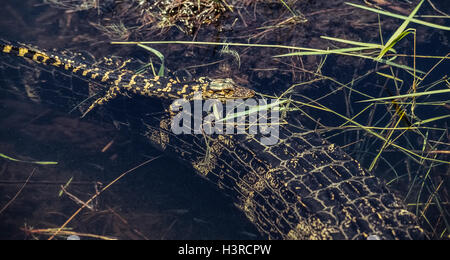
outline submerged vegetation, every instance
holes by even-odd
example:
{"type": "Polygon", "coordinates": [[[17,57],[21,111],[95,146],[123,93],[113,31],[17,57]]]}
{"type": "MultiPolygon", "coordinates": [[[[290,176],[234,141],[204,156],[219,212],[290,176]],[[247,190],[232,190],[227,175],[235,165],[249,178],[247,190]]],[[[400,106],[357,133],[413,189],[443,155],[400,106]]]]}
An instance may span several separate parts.
{"type": "MultiPolygon", "coordinates": [[[[442,20],[450,18],[445,11],[439,9],[432,0],[415,1],[414,5],[403,3],[386,5],[386,1],[366,1],[370,6],[339,1],[324,7],[307,1],[259,0],[154,0],[131,0],[122,2],[95,0],[44,0],[47,4],[67,10],[71,15],[76,12],[91,12],[95,18],[88,25],[103,34],[101,39],[93,37],[87,39],[91,42],[110,40],[116,45],[139,45],[157,55],[161,62],[149,63],[157,75],[163,75],[166,66],[172,67],[185,52],[189,52],[186,62],[174,69],[195,73],[202,70],[214,74],[231,74],[232,70],[238,70],[236,77],[240,84],[257,84],[260,94],[280,99],[286,113],[286,120],[293,124],[297,120],[315,129],[331,141],[340,145],[374,174],[385,179],[389,186],[401,194],[407,204],[434,239],[450,239],[450,180],[450,134],[448,130],[450,114],[450,87],[448,66],[450,61],[449,38],[441,35],[450,29],[442,20]],[[226,47],[219,58],[203,59],[205,46],[226,47]],[[332,20],[334,12],[340,12],[348,20],[347,27],[332,20]],[[314,22],[317,23],[317,33],[313,32],[314,22]],[[330,24],[334,26],[334,30],[326,27],[330,24]],[[426,15],[420,14],[426,7],[426,15]],[[324,22],[325,18],[330,19],[329,24],[324,22]]],[[[28,233],[55,234],[48,228],[40,232],[27,228],[28,233]]],[[[85,34],[73,40],[74,46],[86,40],[85,34]]],[[[73,234],[62,226],[57,231],[73,234]]]]}

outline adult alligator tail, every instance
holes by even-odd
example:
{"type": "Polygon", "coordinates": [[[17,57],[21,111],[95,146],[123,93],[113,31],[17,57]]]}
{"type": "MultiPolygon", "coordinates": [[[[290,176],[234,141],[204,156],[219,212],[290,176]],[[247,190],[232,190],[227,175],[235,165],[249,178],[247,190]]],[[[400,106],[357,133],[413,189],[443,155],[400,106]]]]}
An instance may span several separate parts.
{"type": "MultiPolygon", "coordinates": [[[[102,113],[94,113],[105,120],[111,118],[124,124],[133,132],[137,132],[153,145],[193,167],[199,175],[214,183],[222,190],[233,197],[236,205],[266,238],[274,239],[426,239],[424,231],[418,226],[415,216],[406,210],[404,203],[395,195],[378,179],[366,171],[353,159],[341,149],[320,138],[315,131],[292,125],[279,125],[279,140],[277,144],[269,146],[260,141],[261,134],[217,135],[206,136],[200,135],[174,135],[170,129],[170,117],[157,115],[148,112],[157,99],[165,98],[162,91],[158,95],[145,95],[133,99],[119,98],[118,103],[104,105],[99,107],[102,113]]],[[[77,104],[96,93],[108,93],[112,86],[99,80],[92,86],[91,81],[93,74],[73,84],[56,84],[60,75],[70,78],[76,76],[77,71],[64,69],[63,66],[51,66],[50,73],[43,71],[39,58],[28,57],[29,62],[19,62],[24,59],[16,52],[13,56],[4,49],[11,43],[5,43],[0,58],[0,73],[7,74],[10,69],[25,69],[39,72],[39,78],[45,78],[45,84],[20,84],[16,87],[8,87],[7,91],[69,111],[77,104]]],[[[97,77],[103,79],[110,69],[102,69],[96,61],[88,62],[84,59],[85,73],[97,73],[97,77]]],[[[155,78],[145,73],[133,78],[139,78],[141,83],[152,78],[155,84],[166,85],[174,81],[168,78],[155,78]]],[[[134,75],[132,70],[127,70],[128,86],[134,75]]],[[[56,52],[38,51],[50,58],[56,52]]],[[[81,56],[77,55],[70,60],[77,61],[81,56]]],[[[58,57],[71,55],[60,52],[58,57]]],[[[28,48],[25,44],[16,48],[28,48]]],[[[137,90],[134,95],[141,96],[137,90]]],[[[78,111],[81,115],[86,111],[78,111]]],[[[116,74],[111,72],[107,76],[116,74]]]]}

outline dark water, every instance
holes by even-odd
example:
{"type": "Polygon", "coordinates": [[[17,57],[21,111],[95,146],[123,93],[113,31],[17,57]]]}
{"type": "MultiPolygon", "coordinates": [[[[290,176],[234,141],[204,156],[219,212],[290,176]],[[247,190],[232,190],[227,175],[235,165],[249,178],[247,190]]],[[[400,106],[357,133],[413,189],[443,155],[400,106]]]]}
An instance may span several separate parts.
{"type": "MultiPolygon", "coordinates": [[[[0,153],[35,161],[58,161],[58,166],[40,166],[0,160],[0,208],[12,199],[28,176],[33,172],[31,179],[16,199],[0,215],[0,239],[46,238],[49,236],[28,234],[23,227],[39,229],[59,227],[80,207],[69,196],[58,197],[59,188],[73,176],[73,182],[67,190],[79,199],[86,201],[99,189],[124,172],[161,153],[119,132],[112,126],[82,120],[2,94],[0,110],[0,153]],[[112,146],[103,153],[102,149],[111,142],[112,146]]],[[[124,239],[262,239],[254,227],[233,205],[231,200],[222,194],[211,184],[195,176],[193,170],[163,155],[159,159],[129,174],[96,200],[97,211],[85,210],[68,225],[78,232],[96,234],[124,239]]],[[[367,42],[379,42],[377,17],[359,10],[355,11],[341,1],[295,1],[293,9],[303,13],[308,22],[289,25],[290,12],[276,1],[259,1],[256,5],[250,1],[248,5],[240,4],[235,13],[225,16],[220,24],[204,26],[195,35],[187,35],[175,28],[167,29],[142,28],[132,17],[122,20],[130,28],[127,40],[185,40],[274,44],[325,49],[333,44],[319,37],[323,35],[367,42]]],[[[75,12],[53,8],[37,0],[22,1],[6,0],[0,12],[0,37],[29,43],[46,48],[72,49],[88,51],[98,57],[110,54],[137,57],[147,61],[150,54],[137,47],[111,46],[107,35],[93,24],[119,23],[110,17],[118,16],[107,11],[98,16],[99,10],[75,12]]],[[[156,45],[166,58],[166,64],[171,70],[196,75],[233,76],[239,83],[269,95],[280,95],[292,85],[314,79],[320,57],[273,59],[272,56],[288,52],[280,49],[236,47],[241,63],[239,67],[231,54],[220,54],[221,47],[200,47],[177,45],[156,45]],[[197,66],[220,61],[210,66],[197,66]]],[[[395,182],[390,186],[410,202],[414,202],[417,194],[414,176],[408,176],[407,172],[417,173],[418,178],[424,178],[426,170],[419,171],[419,164],[412,162],[402,153],[389,149],[373,173],[389,181],[401,175],[400,182],[395,182]]],[[[431,205],[426,215],[433,223],[424,227],[441,232],[447,228],[444,219],[448,220],[448,184],[449,166],[444,164],[433,168],[428,185],[421,199],[426,201],[435,188],[440,185],[439,193],[440,209],[431,205]]],[[[349,131],[337,136],[333,130],[323,134],[341,146],[349,145],[348,151],[367,168],[382,144],[374,138],[368,138],[363,131],[349,131]]],[[[349,82],[354,77],[376,68],[373,62],[342,56],[329,56],[321,72],[342,82],[349,82]]],[[[415,25],[417,29],[417,48],[419,54],[441,56],[449,53],[449,34],[415,25]]],[[[349,116],[364,108],[364,104],[353,102],[362,98],[346,100],[349,94],[346,89],[320,101],[326,106],[349,116]]],[[[304,96],[315,99],[340,87],[330,82],[315,81],[310,84],[296,88],[293,97],[301,101],[305,100],[304,96]]],[[[373,96],[387,96],[384,78],[372,74],[356,84],[355,88],[373,96]]],[[[329,114],[303,108],[324,125],[339,126],[343,121],[329,114]]],[[[441,106],[430,109],[418,109],[417,115],[426,118],[448,114],[449,108],[441,106]]],[[[400,24],[399,20],[383,18],[383,36],[385,41],[400,24]]],[[[449,62],[445,61],[432,72],[426,83],[430,83],[448,73],[449,62]]],[[[430,137],[445,143],[438,150],[448,150],[448,132],[430,131],[430,137]]],[[[418,59],[417,68],[428,71],[437,60],[418,59]]],[[[373,120],[387,124],[384,109],[373,111],[373,120]]],[[[407,39],[398,47],[406,53],[412,54],[412,39],[407,39]]],[[[317,123],[295,113],[291,114],[309,127],[317,128],[317,123]]],[[[440,10],[448,13],[450,9],[447,3],[435,1],[440,10]]],[[[446,129],[449,120],[441,120],[433,126],[446,129]]],[[[398,77],[405,78],[405,85],[411,84],[406,73],[399,72],[398,77]]],[[[360,123],[369,124],[370,116],[365,114],[360,123]]],[[[401,4],[402,9],[411,11],[411,5],[401,4]]],[[[434,13],[430,7],[426,6],[423,13],[434,13]]],[[[438,100],[448,100],[448,96],[438,96],[438,100]]],[[[420,143],[421,139],[411,135],[415,142],[420,143]]],[[[440,159],[449,160],[444,154],[440,159]]]]}

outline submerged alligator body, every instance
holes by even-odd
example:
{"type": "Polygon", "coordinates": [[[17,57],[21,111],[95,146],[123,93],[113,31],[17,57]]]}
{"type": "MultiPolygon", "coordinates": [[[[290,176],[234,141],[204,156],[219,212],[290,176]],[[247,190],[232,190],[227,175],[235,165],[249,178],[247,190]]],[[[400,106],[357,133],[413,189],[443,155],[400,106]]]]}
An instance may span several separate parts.
{"type": "MultiPolygon", "coordinates": [[[[193,167],[199,175],[216,184],[219,189],[232,196],[236,205],[267,239],[423,239],[427,237],[424,232],[417,224],[415,216],[406,209],[403,201],[389,191],[381,181],[366,171],[353,159],[341,149],[320,138],[315,131],[292,125],[280,125],[279,140],[277,144],[269,146],[262,144],[259,134],[221,135],[204,136],[200,135],[174,135],[170,129],[170,118],[166,116],[157,116],[153,113],[142,112],[142,107],[151,107],[150,97],[160,99],[169,92],[158,92],[158,95],[142,94],[143,98],[122,99],[127,103],[127,110],[122,110],[109,103],[99,108],[102,112],[100,116],[105,114],[129,127],[130,131],[137,132],[151,144],[193,167]]],[[[82,103],[85,99],[98,93],[110,93],[111,85],[101,81],[95,82],[95,87],[90,86],[94,73],[98,74],[95,78],[101,79],[126,72],[128,80],[126,84],[130,85],[134,74],[122,63],[112,63],[112,67],[117,66],[114,73],[107,69],[103,70],[98,62],[83,60],[83,71],[79,72],[75,66],[65,70],[65,66],[46,66],[51,73],[43,72],[39,77],[47,77],[45,86],[38,84],[15,87],[7,91],[68,111],[76,104],[82,103]],[[64,77],[81,77],[83,81],[72,85],[50,84],[51,79],[56,81],[60,74],[64,77]],[[83,82],[88,82],[87,86],[81,86],[83,82]]],[[[43,60],[39,56],[56,57],[47,51],[32,49],[35,53],[27,57],[21,54],[20,48],[30,48],[25,45],[14,46],[17,50],[11,53],[10,43],[4,41],[0,58],[0,64],[2,72],[13,69],[32,70],[42,71],[43,60]],[[43,54],[35,57],[36,53],[43,54]]],[[[152,77],[155,84],[167,85],[171,79],[152,77]]],[[[147,75],[145,73],[134,78],[142,78],[144,83],[147,75]]],[[[70,59],[76,62],[81,56],[76,55],[70,59]]],[[[139,91],[133,92],[136,97],[140,95],[139,91]]],[[[113,80],[118,81],[120,75],[113,80]]],[[[78,111],[81,115],[86,111],[78,111]]],[[[56,64],[58,60],[51,60],[56,64]]]]}

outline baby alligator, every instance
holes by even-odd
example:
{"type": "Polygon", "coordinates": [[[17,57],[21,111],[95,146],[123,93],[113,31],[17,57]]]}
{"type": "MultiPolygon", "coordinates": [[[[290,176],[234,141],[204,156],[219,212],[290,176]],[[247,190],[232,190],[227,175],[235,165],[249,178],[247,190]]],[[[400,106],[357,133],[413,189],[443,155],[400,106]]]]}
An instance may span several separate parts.
{"type": "Polygon", "coordinates": [[[162,77],[158,76],[148,77],[148,74],[142,75],[124,68],[132,60],[127,60],[115,66],[104,66],[102,65],[114,63],[111,58],[104,58],[103,63],[91,63],[83,56],[66,52],[51,52],[40,50],[24,44],[16,43],[10,43],[4,40],[0,40],[0,48],[2,52],[20,57],[43,66],[54,67],[74,74],[86,80],[98,82],[109,87],[105,95],[95,100],[83,115],[83,117],[89,112],[97,106],[104,104],[120,95],[132,94],[171,100],[182,99],[193,100],[195,93],[201,93],[201,99],[217,99],[223,101],[233,99],[244,99],[253,97],[256,93],[252,90],[238,86],[231,78],[221,79],[213,79],[205,77],[201,77],[190,81],[183,82],[176,78],[162,77]]]}

